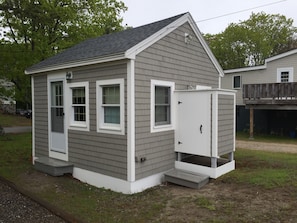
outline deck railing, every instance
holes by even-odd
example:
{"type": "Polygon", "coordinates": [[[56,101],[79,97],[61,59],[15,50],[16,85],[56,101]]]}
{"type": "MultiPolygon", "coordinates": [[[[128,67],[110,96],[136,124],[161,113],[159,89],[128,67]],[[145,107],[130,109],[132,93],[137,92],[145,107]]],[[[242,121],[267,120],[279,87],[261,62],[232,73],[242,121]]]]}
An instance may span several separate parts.
{"type": "Polygon", "coordinates": [[[296,100],[297,98],[297,82],[293,82],[289,83],[275,83],[253,84],[244,84],[243,86],[242,93],[243,99],[248,101],[249,100],[296,100]]]}

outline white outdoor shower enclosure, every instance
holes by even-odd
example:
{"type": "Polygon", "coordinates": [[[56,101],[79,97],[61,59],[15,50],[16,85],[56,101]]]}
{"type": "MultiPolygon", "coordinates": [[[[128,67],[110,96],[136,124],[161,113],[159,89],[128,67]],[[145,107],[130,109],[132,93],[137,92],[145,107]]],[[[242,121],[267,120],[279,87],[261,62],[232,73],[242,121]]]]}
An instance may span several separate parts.
{"type": "Polygon", "coordinates": [[[205,174],[212,178],[216,178],[230,171],[235,169],[234,153],[235,149],[235,122],[234,118],[235,110],[235,92],[231,91],[216,89],[204,89],[202,90],[188,90],[175,92],[176,102],[176,120],[175,143],[175,151],[177,155],[175,166],[176,169],[205,174]],[[227,155],[224,161],[220,163],[222,155],[227,155]]]}

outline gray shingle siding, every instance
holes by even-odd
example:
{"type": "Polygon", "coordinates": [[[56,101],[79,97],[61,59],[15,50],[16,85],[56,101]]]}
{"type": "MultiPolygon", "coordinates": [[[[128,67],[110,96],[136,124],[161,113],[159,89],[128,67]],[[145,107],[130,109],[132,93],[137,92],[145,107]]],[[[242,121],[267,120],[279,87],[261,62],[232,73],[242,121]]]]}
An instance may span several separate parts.
{"type": "Polygon", "coordinates": [[[157,133],[150,133],[150,89],[151,79],[170,81],[175,82],[177,90],[187,89],[187,86],[204,85],[217,88],[219,75],[216,69],[199,41],[195,36],[189,24],[185,23],[157,42],[137,55],[135,65],[135,119],[137,120],[135,126],[136,130],[136,156],[144,156],[148,159],[143,163],[136,163],[136,179],[140,179],[163,171],[166,171],[174,167],[175,154],[174,151],[174,131],[169,131],[157,133]],[[190,44],[185,44],[184,39],[185,32],[190,34],[193,38],[190,44]]]}
{"type": "Polygon", "coordinates": [[[218,120],[218,151],[219,155],[223,155],[229,153],[233,151],[234,133],[234,106],[233,95],[219,95],[218,120]]]}
{"type": "MultiPolygon", "coordinates": [[[[73,166],[96,172],[102,174],[126,180],[127,178],[127,139],[126,135],[120,135],[97,133],[96,126],[96,81],[100,80],[121,78],[125,78],[125,90],[126,88],[127,66],[127,61],[119,61],[117,62],[107,63],[99,65],[95,65],[73,70],[73,78],[70,83],[89,81],[89,98],[90,120],[90,132],[70,130],[68,132],[69,161],[75,165],[73,166]]],[[[125,114],[127,114],[126,109],[127,109],[125,105],[125,114]]],[[[127,100],[125,92],[125,101],[127,100]]],[[[128,126],[126,122],[124,126],[128,126]]]]}
{"type": "Polygon", "coordinates": [[[35,130],[35,156],[37,157],[44,156],[48,156],[48,147],[49,149],[48,142],[48,109],[47,88],[47,77],[46,75],[43,75],[39,76],[35,76],[34,79],[34,98],[36,100],[32,103],[34,103],[34,107],[35,109],[33,114],[35,119],[34,132],[35,130]]]}
{"type": "Polygon", "coordinates": [[[109,134],[104,134],[93,132],[84,132],[69,130],[68,135],[69,133],[69,161],[75,165],[73,166],[106,175],[126,180],[127,176],[127,153],[126,136],[113,135],[109,134]]]}

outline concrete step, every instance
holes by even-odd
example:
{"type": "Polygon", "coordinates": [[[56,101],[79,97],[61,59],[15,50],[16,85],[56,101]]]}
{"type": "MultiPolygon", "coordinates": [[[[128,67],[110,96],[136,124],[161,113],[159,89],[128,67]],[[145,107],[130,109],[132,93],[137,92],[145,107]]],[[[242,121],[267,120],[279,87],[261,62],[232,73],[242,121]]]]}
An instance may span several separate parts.
{"type": "Polygon", "coordinates": [[[73,164],[71,164],[65,161],[60,160],[47,157],[41,157],[35,160],[35,164],[34,166],[36,170],[46,173],[52,176],[61,176],[67,173],[73,174],[73,164]]]}
{"type": "Polygon", "coordinates": [[[165,174],[165,181],[190,188],[199,189],[205,185],[209,182],[209,176],[186,171],[182,170],[174,169],[166,173],[165,174]]]}

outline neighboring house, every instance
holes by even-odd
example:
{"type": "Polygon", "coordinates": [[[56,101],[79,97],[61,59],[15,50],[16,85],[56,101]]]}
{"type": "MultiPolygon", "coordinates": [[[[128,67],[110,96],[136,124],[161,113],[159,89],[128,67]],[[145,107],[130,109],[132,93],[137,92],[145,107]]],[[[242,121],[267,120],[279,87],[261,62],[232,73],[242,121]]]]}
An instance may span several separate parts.
{"type": "Polygon", "coordinates": [[[254,130],[255,131],[262,133],[285,135],[295,137],[295,133],[297,126],[297,68],[297,49],[295,49],[272,57],[265,60],[265,64],[260,66],[250,67],[228,70],[224,71],[225,75],[222,81],[222,88],[237,90],[236,97],[237,113],[237,131],[249,130],[252,138],[254,130]]]}
{"type": "Polygon", "coordinates": [[[25,73],[32,76],[33,114],[33,159],[36,168],[55,175],[63,174],[63,171],[49,170],[48,167],[63,165],[64,162],[55,162],[59,160],[73,164],[73,177],[98,187],[103,187],[125,193],[134,193],[159,184],[164,180],[164,174],[175,168],[181,171],[204,174],[208,177],[216,178],[234,169],[236,164],[233,158],[235,135],[235,91],[223,91],[220,87],[220,80],[223,75],[223,71],[208,47],[190,14],[187,13],[147,25],[87,40],[55,56],[45,60],[27,69],[25,73]]]}
{"type": "Polygon", "coordinates": [[[13,98],[15,90],[15,86],[14,83],[11,82],[4,79],[0,79],[0,111],[5,113],[14,114],[15,114],[16,110],[16,102],[13,98]]]}

